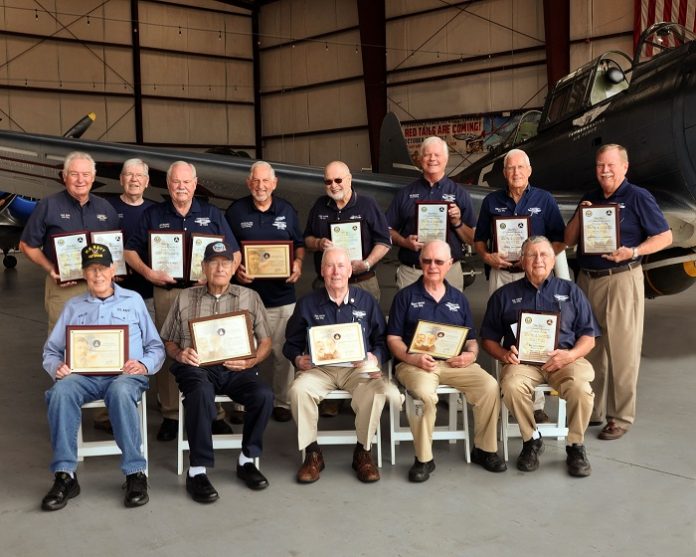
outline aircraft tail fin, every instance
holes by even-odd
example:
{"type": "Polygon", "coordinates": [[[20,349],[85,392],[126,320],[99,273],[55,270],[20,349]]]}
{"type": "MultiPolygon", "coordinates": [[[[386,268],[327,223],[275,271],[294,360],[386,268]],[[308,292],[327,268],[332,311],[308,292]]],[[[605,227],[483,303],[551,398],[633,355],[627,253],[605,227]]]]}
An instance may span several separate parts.
{"type": "Polygon", "coordinates": [[[390,174],[406,176],[416,176],[420,175],[420,171],[414,164],[408,150],[399,119],[392,111],[386,114],[382,124],[380,134],[380,152],[379,165],[377,172],[385,174],[390,174]]]}

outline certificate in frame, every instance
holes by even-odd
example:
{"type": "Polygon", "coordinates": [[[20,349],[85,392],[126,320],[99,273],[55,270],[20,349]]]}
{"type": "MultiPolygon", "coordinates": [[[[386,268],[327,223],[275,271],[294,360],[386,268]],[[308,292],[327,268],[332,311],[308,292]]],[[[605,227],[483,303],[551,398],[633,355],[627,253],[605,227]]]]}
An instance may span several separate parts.
{"type": "Polygon", "coordinates": [[[188,279],[192,282],[197,282],[203,276],[202,263],[206,247],[210,244],[217,241],[224,241],[224,237],[220,235],[215,235],[196,233],[191,233],[191,248],[188,267],[189,273],[188,279]]]}
{"type": "Polygon", "coordinates": [[[470,328],[462,326],[458,326],[423,320],[419,320],[416,327],[412,340],[408,349],[408,353],[419,353],[428,354],[439,359],[448,359],[456,356],[460,354],[470,330],[470,328]]]}
{"type": "Polygon", "coordinates": [[[594,205],[587,207],[580,207],[580,234],[582,253],[590,255],[598,255],[611,253],[620,247],[619,205],[613,204],[605,205],[594,205]]]}
{"type": "Polygon", "coordinates": [[[425,201],[416,203],[416,231],[418,242],[424,243],[435,240],[447,241],[448,215],[449,202],[425,201]]]}
{"type": "Polygon", "coordinates": [[[123,253],[124,247],[123,234],[123,230],[111,230],[107,231],[90,232],[91,243],[97,243],[102,244],[108,247],[112,257],[116,276],[127,276],[126,262],[123,253]]]}
{"type": "Polygon", "coordinates": [[[531,220],[529,216],[505,216],[505,217],[493,217],[493,252],[498,253],[511,262],[519,261],[521,257],[521,248],[524,241],[528,238],[531,225],[531,220]]]}
{"type": "Polygon", "coordinates": [[[241,241],[243,260],[247,274],[255,279],[265,279],[288,278],[292,273],[293,245],[293,241],[241,241]]]}
{"type": "Polygon", "coordinates": [[[169,274],[173,279],[184,279],[185,259],[185,233],[182,231],[160,231],[157,230],[149,232],[149,245],[151,268],[156,271],[163,271],[169,274]]]}
{"type": "Polygon", "coordinates": [[[56,272],[60,277],[59,281],[62,283],[73,281],[84,280],[82,269],[82,262],[81,251],[88,243],[89,231],[79,231],[75,232],[57,234],[52,236],[54,250],[56,261],[56,272]]]}
{"type": "Polygon", "coordinates": [[[320,366],[335,364],[345,364],[350,365],[354,362],[362,362],[367,358],[362,328],[359,322],[340,324],[315,326],[308,329],[308,343],[311,360],[313,365],[320,366]]]}
{"type": "Polygon", "coordinates": [[[363,260],[364,256],[362,248],[362,234],[361,232],[362,224],[360,220],[355,220],[344,222],[333,222],[329,224],[330,236],[331,242],[337,247],[345,249],[348,253],[350,260],[363,260]]]}
{"type": "Polygon", "coordinates": [[[543,365],[549,359],[548,352],[556,349],[560,330],[560,312],[548,312],[528,310],[524,310],[519,312],[517,338],[518,359],[521,363],[533,365],[543,365]]]}
{"type": "Polygon", "coordinates": [[[127,325],[67,325],[66,330],[66,363],[73,373],[89,375],[120,375],[129,355],[129,334],[127,325]]]}
{"type": "Polygon", "coordinates": [[[252,323],[248,310],[238,311],[198,318],[189,320],[189,326],[194,348],[198,354],[200,366],[220,364],[224,361],[251,358],[256,355],[256,347],[252,330],[252,323]]]}

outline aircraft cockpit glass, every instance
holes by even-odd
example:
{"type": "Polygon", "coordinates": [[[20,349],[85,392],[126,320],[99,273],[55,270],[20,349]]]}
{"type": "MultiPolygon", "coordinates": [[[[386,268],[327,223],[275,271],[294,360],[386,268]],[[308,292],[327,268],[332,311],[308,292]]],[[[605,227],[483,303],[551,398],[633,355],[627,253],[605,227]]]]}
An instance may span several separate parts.
{"type": "Polygon", "coordinates": [[[662,53],[679,48],[686,43],[696,40],[696,34],[676,23],[665,22],[661,22],[652,25],[644,31],[639,40],[636,56],[634,60],[634,64],[641,64],[662,53]]]}
{"type": "Polygon", "coordinates": [[[596,65],[590,97],[590,104],[593,106],[613,96],[629,87],[629,82],[626,75],[630,62],[626,56],[621,53],[612,53],[610,52],[599,59],[596,65]],[[626,66],[627,70],[621,67],[622,62],[626,66]]]}

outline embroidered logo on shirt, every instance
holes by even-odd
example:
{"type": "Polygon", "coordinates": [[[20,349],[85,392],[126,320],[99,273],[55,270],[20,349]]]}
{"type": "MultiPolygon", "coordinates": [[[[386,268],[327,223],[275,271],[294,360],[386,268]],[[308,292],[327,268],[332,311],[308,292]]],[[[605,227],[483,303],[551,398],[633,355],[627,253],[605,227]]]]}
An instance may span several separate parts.
{"type": "Polygon", "coordinates": [[[241,222],[240,225],[241,228],[244,229],[252,228],[253,226],[253,222],[241,222]]]}
{"type": "Polygon", "coordinates": [[[449,302],[448,301],[445,305],[450,311],[455,312],[460,310],[460,305],[455,303],[449,302]]]}
{"type": "Polygon", "coordinates": [[[159,229],[169,229],[170,227],[170,223],[160,223],[158,226],[159,229]]]}
{"type": "Polygon", "coordinates": [[[359,319],[357,320],[363,319],[366,317],[367,313],[366,311],[354,309],[352,313],[355,319],[359,319]]]}
{"type": "Polygon", "coordinates": [[[71,219],[71,215],[68,213],[61,213],[60,216],[61,219],[69,220],[71,219]]]}
{"type": "Polygon", "coordinates": [[[456,199],[456,195],[454,194],[447,194],[443,193],[442,196],[442,200],[445,201],[450,202],[454,202],[456,199]]]}
{"type": "Polygon", "coordinates": [[[416,302],[411,302],[411,307],[416,308],[423,308],[425,304],[425,302],[423,301],[420,301],[416,302]]]}
{"type": "Polygon", "coordinates": [[[558,301],[560,302],[564,302],[568,300],[569,298],[569,296],[560,294],[554,294],[554,298],[558,301]]]}
{"type": "Polygon", "coordinates": [[[505,207],[496,207],[492,210],[497,213],[502,214],[507,212],[507,208],[505,207]]]}
{"type": "Polygon", "coordinates": [[[273,223],[273,226],[277,228],[279,230],[286,230],[287,228],[286,216],[278,216],[273,223]]]}
{"type": "Polygon", "coordinates": [[[326,220],[330,217],[329,216],[328,214],[320,214],[318,215],[317,215],[320,220],[326,220]]]}
{"type": "Polygon", "coordinates": [[[104,222],[108,220],[108,216],[105,214],[97,214],[96,217],[100,222],[104,222]]]}
{"type": "Polygon", "coordinates": [[[354,215],[352,215],[350,216],[350,220],[357,220],[362,218],[362,216],[358,214],[354,215]]]}
{"type": "Polygon", "coordinates": [[[325,314],[314,314],[313,316],[314,320],[318,321],[322,321],[325,320],[325,314]]]}
{"type": "Polygon", "coordinates": [[[542,211],[541,208],[537,207],[531,207],[527,209],[532,216],[536,215],[541,214],[542,211]]]}
{"type": "Polygon", "coordinates": [[[194,220],[195,223],[202,227],[206,227],[210,224],[211,220],[210,218],[206,217],[199,217],[194,220]]]}
{"type": "Polygon", "coordinates": [[[418,199],[420,198],[420,194],[418,193],[412,193],[410,194],[409,195],[409,199],[418,199]]]}
{"type": "Polygon", "coordinates": [[[522,302],[522,298],[521,297],[519,298],[513,298],[511,301],[512,304],[518,304],[522,302]]]}

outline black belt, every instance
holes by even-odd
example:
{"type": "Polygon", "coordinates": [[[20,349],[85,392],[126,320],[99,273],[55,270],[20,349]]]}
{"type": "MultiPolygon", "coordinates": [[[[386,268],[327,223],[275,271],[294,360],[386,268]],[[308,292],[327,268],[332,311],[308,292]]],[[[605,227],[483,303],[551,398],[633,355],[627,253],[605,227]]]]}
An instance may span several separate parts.
{"type": "Polygon", "coordinates": [[[628,271],[640,266],[640,261],[634,261],[625,265],[617,267],[598,270],[586,269],[580,269],[585,273],[591,278],[597,278],[604,277],[621,273],[628,271]]]}
{"type": "Polygon", "coordinates": [[[370,272],[363,273],[359,275],[350,277],[348,282],[351,284],[359,283],[370,279],[376,276],[375,272],[373,271],[368,271],[370,272]]]}

